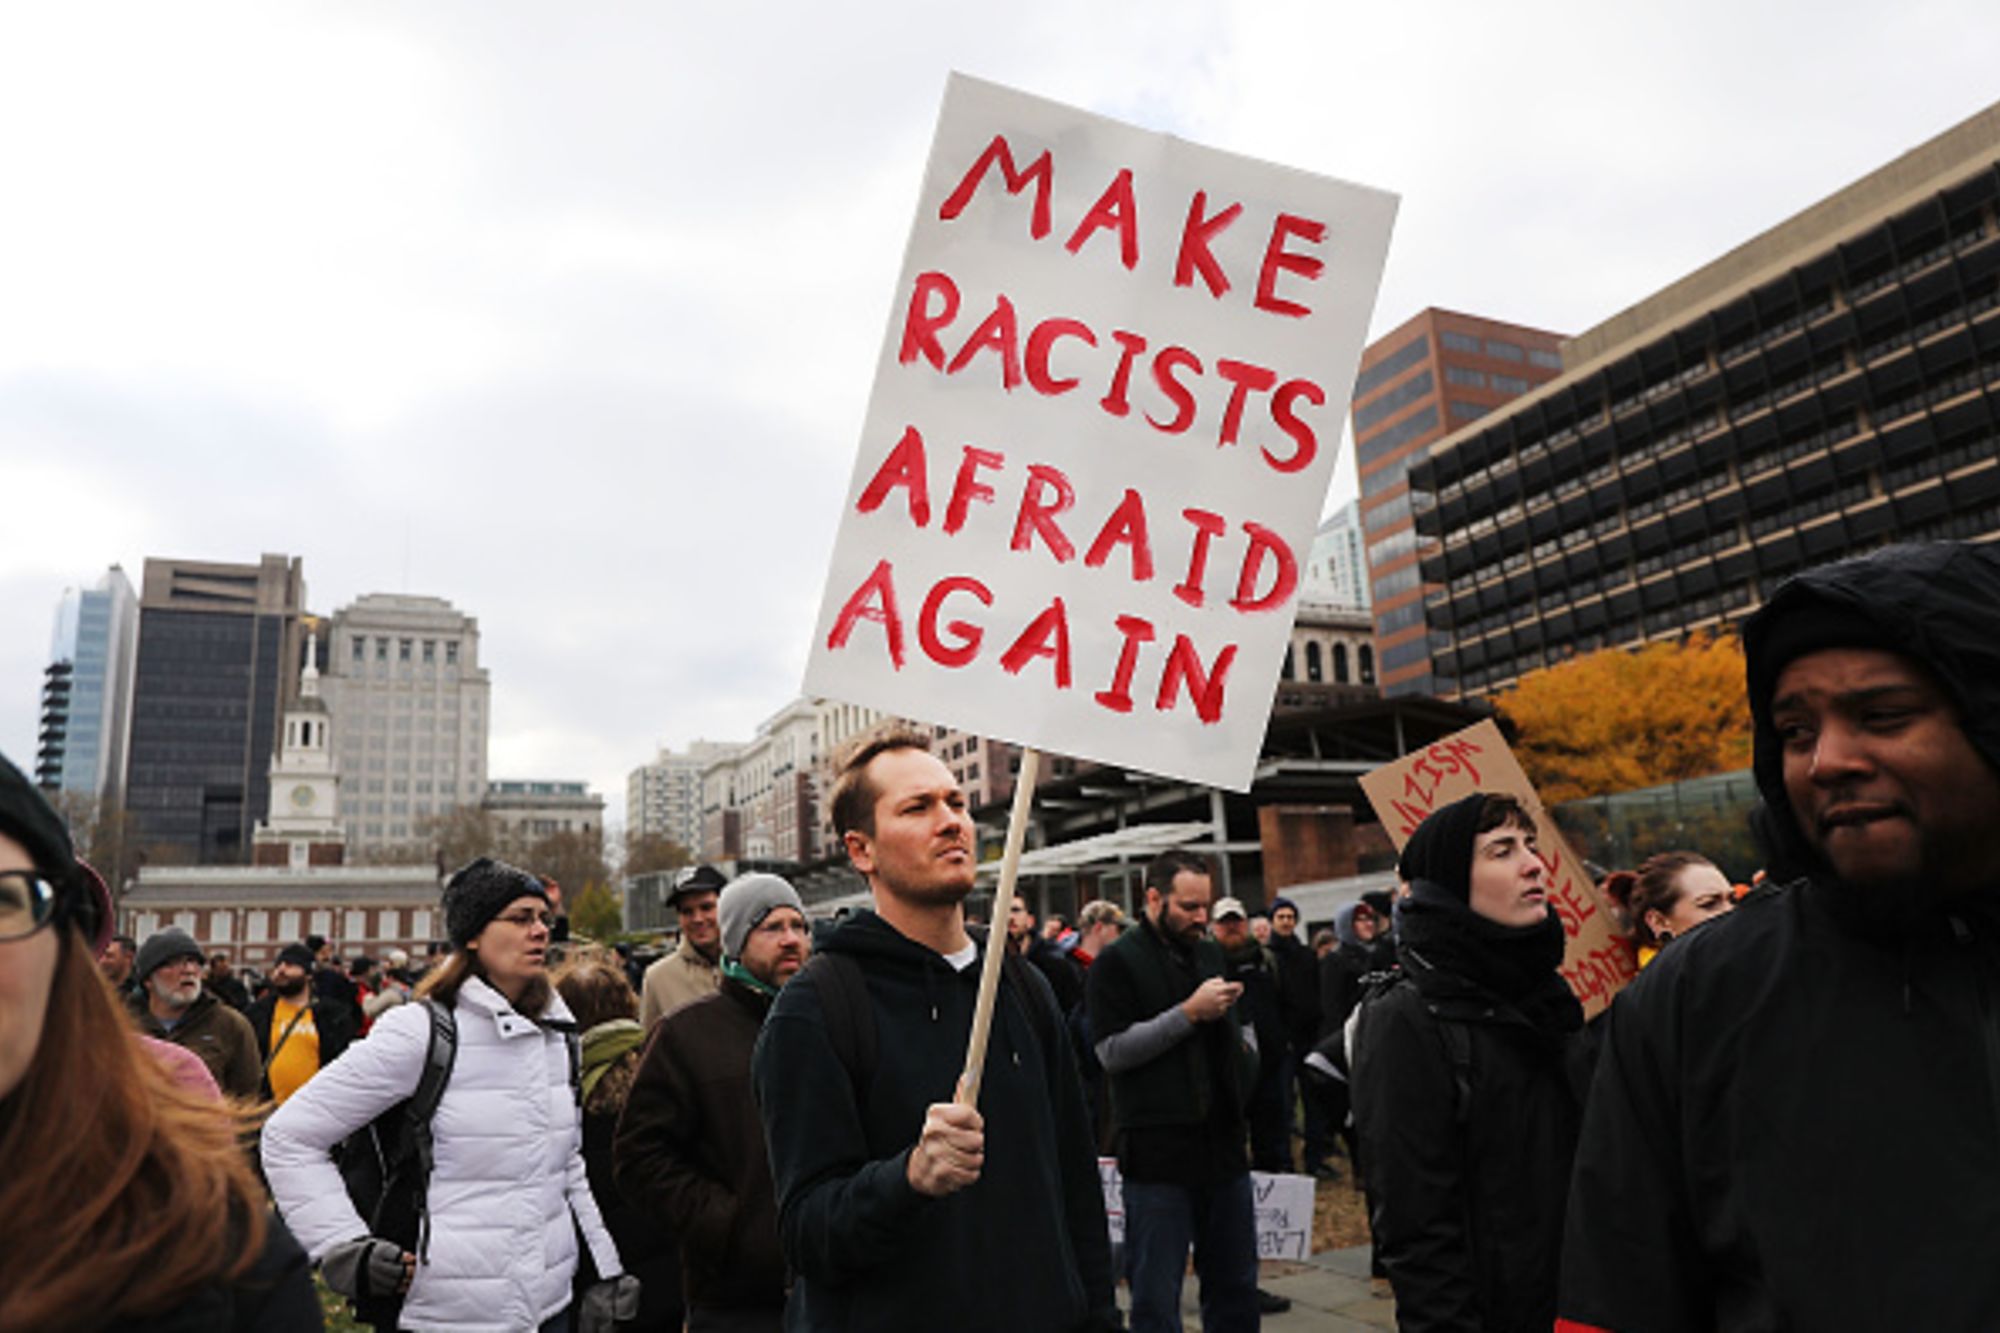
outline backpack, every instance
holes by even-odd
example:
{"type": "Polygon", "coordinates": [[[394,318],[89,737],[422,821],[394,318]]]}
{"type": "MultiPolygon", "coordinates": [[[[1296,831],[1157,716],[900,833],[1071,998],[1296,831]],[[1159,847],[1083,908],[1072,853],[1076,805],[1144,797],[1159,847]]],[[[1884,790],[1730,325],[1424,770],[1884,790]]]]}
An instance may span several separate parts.
{"type": "MultiPolygon", "coordinates": [[[[420,1001],[430,1020],[424,1065],[413,1093],[340,1141],[333,1154],[349,1198],[372,1237],[390,1240],[426,1262],[430,1228],[426,1193],[435,1162],[432,1122],[455,1063],[459,1037],[452,1007],[427,997],[420,1001]]],[[[380,1293],[366,1291],[350,1300],[357,1320],[378,1329],[397,1329],[404,1296],[392,1290],[380,1293]]],[[[580,1048],[576,1033],[565,1030],[572,1092],[581,1105],[580,1048]]]]}
{"type": "MultiPolygon", "coordinates": [[[[821,1000],[823,1019],[833,1050],[852,1078],[859,1103],[873,1085],[879,1062],[879,1039],[872,1006],[861,965],[850,955],[831,951],[813,953],[799,975],[810,975],[821,1000]]],[[[1052,999],[1041,999],[1029,963],[1015,954],[1003,954],[1003,969],[1030,1011],[1033,1027],[1046,1052],[1068,1038],[1057,1028],[1052,999]]]]}
{"type": "MultiPolygon", "coordinates": [[[[1469,1122],[1472,1089],[1472,1051],[1469,1031],[1465,1024],[1445,1017],[1434,1006],[1427,1003],[1426,1008],[1432,1017],[1453,1074],[1454,1122],[1462,1127],[1469,1122]]],[[[1400,970],[1370,973],[1364,980],[1364,988],[1347,1020],[1339,1041],[1330,1043],[1338,1047],[1342,1072],[1351,1080],[1354,1053],[1358,1048],[1362,1017],[1370,1004],[1390,992],[1404,978],[1400,970]]]]}

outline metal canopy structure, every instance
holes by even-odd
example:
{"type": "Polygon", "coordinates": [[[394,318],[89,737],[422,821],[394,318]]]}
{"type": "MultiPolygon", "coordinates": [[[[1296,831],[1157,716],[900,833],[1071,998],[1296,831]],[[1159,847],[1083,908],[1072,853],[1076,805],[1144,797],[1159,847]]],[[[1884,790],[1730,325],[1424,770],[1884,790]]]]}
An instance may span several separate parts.
{"type": "MultiPolygon", "coordinates": [[[[1061,874],[1093,865],[1148,859],[1163,851],[1214,836],[1215,826],[1210,822],[1178,822],[1134,825],[1022,853],[1018,872],[1024,875],[1061,874]]],[[[982,880],[998,877],[999,862],[984,863],[978,871],[982,880]]]]}

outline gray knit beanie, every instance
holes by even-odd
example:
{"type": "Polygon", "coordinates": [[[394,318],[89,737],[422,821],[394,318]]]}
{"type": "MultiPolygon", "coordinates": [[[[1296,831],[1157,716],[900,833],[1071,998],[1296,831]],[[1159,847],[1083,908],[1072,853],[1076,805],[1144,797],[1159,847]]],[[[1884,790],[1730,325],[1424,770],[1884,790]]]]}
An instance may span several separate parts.
{"type": "Polygon", "coordinates": [[[204,951],[186,931],[178,927],[169,927],[151,934],[138,949],[132,978],[142,984],[159,968],[184,957],[205,958],[204,951]]]}
{"type": "Polygon", "coordinates": [[[780,907],[789,907],[804,915],[804,906],[794,887],[782,877],[766,873],[749,873],[730,881],[721,891],[717,908],[723,951],[728,958],[739,959],[748,936],[771,911],[780,907]]]}

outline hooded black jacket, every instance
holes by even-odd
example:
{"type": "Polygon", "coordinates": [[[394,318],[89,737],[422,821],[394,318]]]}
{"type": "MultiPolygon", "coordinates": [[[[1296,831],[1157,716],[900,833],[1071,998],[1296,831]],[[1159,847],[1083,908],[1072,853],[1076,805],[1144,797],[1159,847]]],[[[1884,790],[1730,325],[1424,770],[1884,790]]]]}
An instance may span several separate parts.
{"type": "Polygon", "coordinates": [[[1575,1165],[1559,1309],[1569,1321],[1629,1333],[1700,1329],[2000,1329],[2000,1272],[1992,1261],[2000,1203],[2000,887],[1908,915],[1898,931],[1856,907],[1861,890],[1839,883],[1801,836],[1789,813],[1767,698],[1781,663],[1770,650],[1773,621],[1811,603],[1845,609],[1933,672],[1958,704],[1969,739],[1990,765],[2000,768],[2000,557],[1958,546],[1904,547],[1801,575],[1745,628],[1758,775],[1773,862],[1802,868],[1807,878],[1752,898],[1666,949],[1613,1006],[1575,1165]]]}
{"type": "Polygon", "coordinates": [[[810,970],[790,981],[775,1000],[752,1057],[752,1078],[767,1136],[783,1248],[794,1274],[787,1329],[928,1333],[932,1330],[1057,1333],[1118,1327],[1102,1189],[1080,1083],[1046,981],[1032,967],[1003,973],[980,1098],[986,1128],[985,1165],[976,1183],[941,1200],[921,1196],[907,1183],[907,1163],[929,1104],[950,1100],[964,1061],[980,974],[977,963],[958,973],[941,957],[866,911],[855,914],[817,945],[821,953],[850,955],[860,966],[872,1004],[879,1056],[870,1086],[861,1090],[828,1035],[824,1003],[810,970]],[[1047,1006],[1045,1025],[1032,1018],[1028,1004],[1047,1006]],[[1036,994],[1020,994],[1015,976],[1028,978],[1036,994]],[[1038,1034],[1046,1029],[1059,1038],[1045,1050],[1038,1034]]]}
{"type": "Polygon", "coordinates": [[[1581,1012],[1554,968],[1562,950],[1559,924],[1543,943],[1547,961],[1540,984],[1502,983],[1469,908],[1435,885],[1420,882],[1400,913],[1403,978],[1364,1008],[1356,1036],[1351,1092],[1367,1182],[1376,1252],[1394,1287],[1402,1333],[1503,1333],[1550,1328],[1554,1314],[1565,1199],[1581,1107],[1568,1057],[1581,1012]]]}

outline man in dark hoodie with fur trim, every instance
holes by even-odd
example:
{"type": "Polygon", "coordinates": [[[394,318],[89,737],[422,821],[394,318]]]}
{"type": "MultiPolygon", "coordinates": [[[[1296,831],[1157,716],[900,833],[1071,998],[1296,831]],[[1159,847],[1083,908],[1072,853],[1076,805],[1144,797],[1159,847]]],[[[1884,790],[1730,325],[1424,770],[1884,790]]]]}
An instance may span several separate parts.
{"type": "Polygon", "coordinates": [[[2000,1227],[2000,550],[1957,543],[1895,547],[1804,573],[1783,586],[1744,628],[1756,774],[1774,883],[1663,953],[1613,1006],[1576,1165],[1562,1280],[1561,1327],[1639,1332],[1694,1329],[2000,1329],[2000,1276],[1991,1255],[2000,1227]]]}
{"type": "Polygon", "coordinates": [[[1435,811],[1413,832],[1398,867],[1412,887],[1397,909],[1401,979],[1362,1009],[1355,1036],[1351,1097],[1370,1204],[1375,1252],[1395,1291],[1399,1327],[1407,1333],[1547,1331],[1554,1318],[1565,1199],[1581,1106],[1568,1057],[1583,1011],[1557,970],[1564,954],[1565,933],[1548,900],[1548,879],[1531,813],[1511,795],[1475,793],[1435,811]]]}
{"type": "Polygon", "coordinates": [[[919,735],[898,733],[870,743],[847,760],[833,790],[830,810],[853,865],[869,882],[876,910],[856,913],[821,941],[814,959],[776,996],[751,1064],[778,1197],[780,1241],[795,1275],[785,1328],[890,1333],[952,1329],[999,1333],[1073,1333],[1118,1327],[1101,1184],[1079,1078],[1049,984],[1036,969],[1010,962],[1002,977],[977,1109],[956,1103],[986,940],[967,931],[962,908],[978,867],[974,831],[960,786],[919,735]]]}

